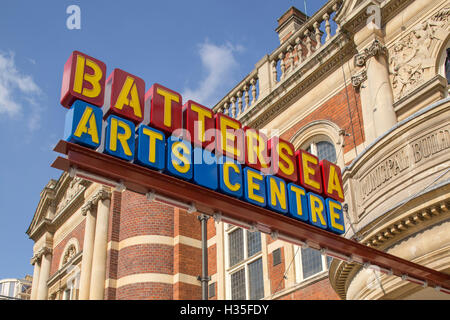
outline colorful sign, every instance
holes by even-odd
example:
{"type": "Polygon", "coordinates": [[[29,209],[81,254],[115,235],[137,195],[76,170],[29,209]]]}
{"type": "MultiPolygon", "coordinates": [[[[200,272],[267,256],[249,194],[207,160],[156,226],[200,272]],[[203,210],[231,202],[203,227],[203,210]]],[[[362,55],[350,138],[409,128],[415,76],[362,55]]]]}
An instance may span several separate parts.
{"type": "Polygon", "coordinates": [[[211,109],[189,99],[183,106],[181,94],[159,84],[153,84],[145,94],[145,80],[119,69],[114,69],[106,81],[106,65],[102,62],[75,50],[65,63],[60,103],[69,110],[67,114],[64,139],[107,154],[187,181],[293,218],[337,234],[343,234],[345,230],[342,205],[344,194],[340,167],[326,160],[319,161],[317,157],[303,150],[296,151],[291,143],[278,137],[268,138],[258,130],[243,126],[238,120],[222,114],[214,114],[211,109]]]}

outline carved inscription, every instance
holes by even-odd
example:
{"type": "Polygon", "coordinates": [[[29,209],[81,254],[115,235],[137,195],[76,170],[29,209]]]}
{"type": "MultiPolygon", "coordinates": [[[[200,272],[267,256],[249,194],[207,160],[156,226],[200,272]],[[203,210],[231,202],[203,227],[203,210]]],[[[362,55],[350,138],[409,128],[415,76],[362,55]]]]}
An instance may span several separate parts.
{"type": "Polygon", "coordinates": [[[361,180],[362,192],[362,198],[363,200],[370,196],[370,194],[391,179],[399,174],[409,167],[410,162],[407,149],[408,148],[404,147],[398,151],[391,156],[384,160],[373,169],[361,180]]]}
{"type": "Polygon", "coordinates": [[[401,173],[405,173],[407,169],[415,167],[418,164],[427,160],[441,152],[450,148],[450,130],[447,128],[441,128],[426,135],[414,140],[407,144],[390,156],[380,162],[363,177],[360,181],[360,200],[363,201],[370,197],[376,191],[396,177],[401,173]]]}
{"type": "Polygon", "coordinates": [[[426,159],[433,155],[442,151],[450,147],[450,131],[447,129],[441,129],[426,136],[416,140],[411,145],[414,161],[416,163],[426,159]]]}

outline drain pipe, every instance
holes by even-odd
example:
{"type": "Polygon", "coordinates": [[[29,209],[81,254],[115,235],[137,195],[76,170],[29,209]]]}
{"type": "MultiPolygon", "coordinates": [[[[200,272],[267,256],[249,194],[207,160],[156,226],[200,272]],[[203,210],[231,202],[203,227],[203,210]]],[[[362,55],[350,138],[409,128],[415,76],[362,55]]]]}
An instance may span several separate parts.
{"type": "Polygon", "coordinates": [[[202,272],[201,276],[198,276],[198,280],[201,281],[202,296],[202,300],[208,300],[208,282],[210,281],[210,277],[208,275],[208,264],[207,231],[207,221],[209,218],[209,216],[205,214],[200,214],[198,217],[201,223],[201,231],[202,253],[202,272]]]}

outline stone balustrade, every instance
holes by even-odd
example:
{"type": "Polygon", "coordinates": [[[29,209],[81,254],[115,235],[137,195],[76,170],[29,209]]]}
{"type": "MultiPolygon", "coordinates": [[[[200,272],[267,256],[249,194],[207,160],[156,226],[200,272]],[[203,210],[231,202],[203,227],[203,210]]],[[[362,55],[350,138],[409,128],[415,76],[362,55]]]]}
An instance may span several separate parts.
{"type": "Polygon", "coordinates": [[[239,118],[256,105],[265,97],[285,81],[292,74],[306,64],[322,47],[326,47],[339,32],[339,26],[336,27],[335,34],[332,34],[332,18],[339,9],[342,4],[342,0],[331,0],[312,16],[291,36],[285,41],[274,51],[270,54],[263,57],[256,65],[254,70],[248,75],[212,108],[215,113],[223,113],[234,118],[239,118]]]}

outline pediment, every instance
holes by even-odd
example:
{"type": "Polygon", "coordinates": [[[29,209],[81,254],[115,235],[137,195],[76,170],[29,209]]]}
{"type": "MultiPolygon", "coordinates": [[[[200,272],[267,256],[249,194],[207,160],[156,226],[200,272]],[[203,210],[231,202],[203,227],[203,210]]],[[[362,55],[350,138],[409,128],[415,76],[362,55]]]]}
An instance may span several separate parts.
{"type": "Polygon", "coordinates": [[[58,180],[50,180],[40,194],[40,198],[34,215],[31,223],[26,233],[31,237],[35,230],[44,222],[50,223],[55,216],[61,211],[65,209],[72,201],[75,198],[86,189],[90,182],[77,177],[73,178],[66,172],[63,172],[58,180]]]}

